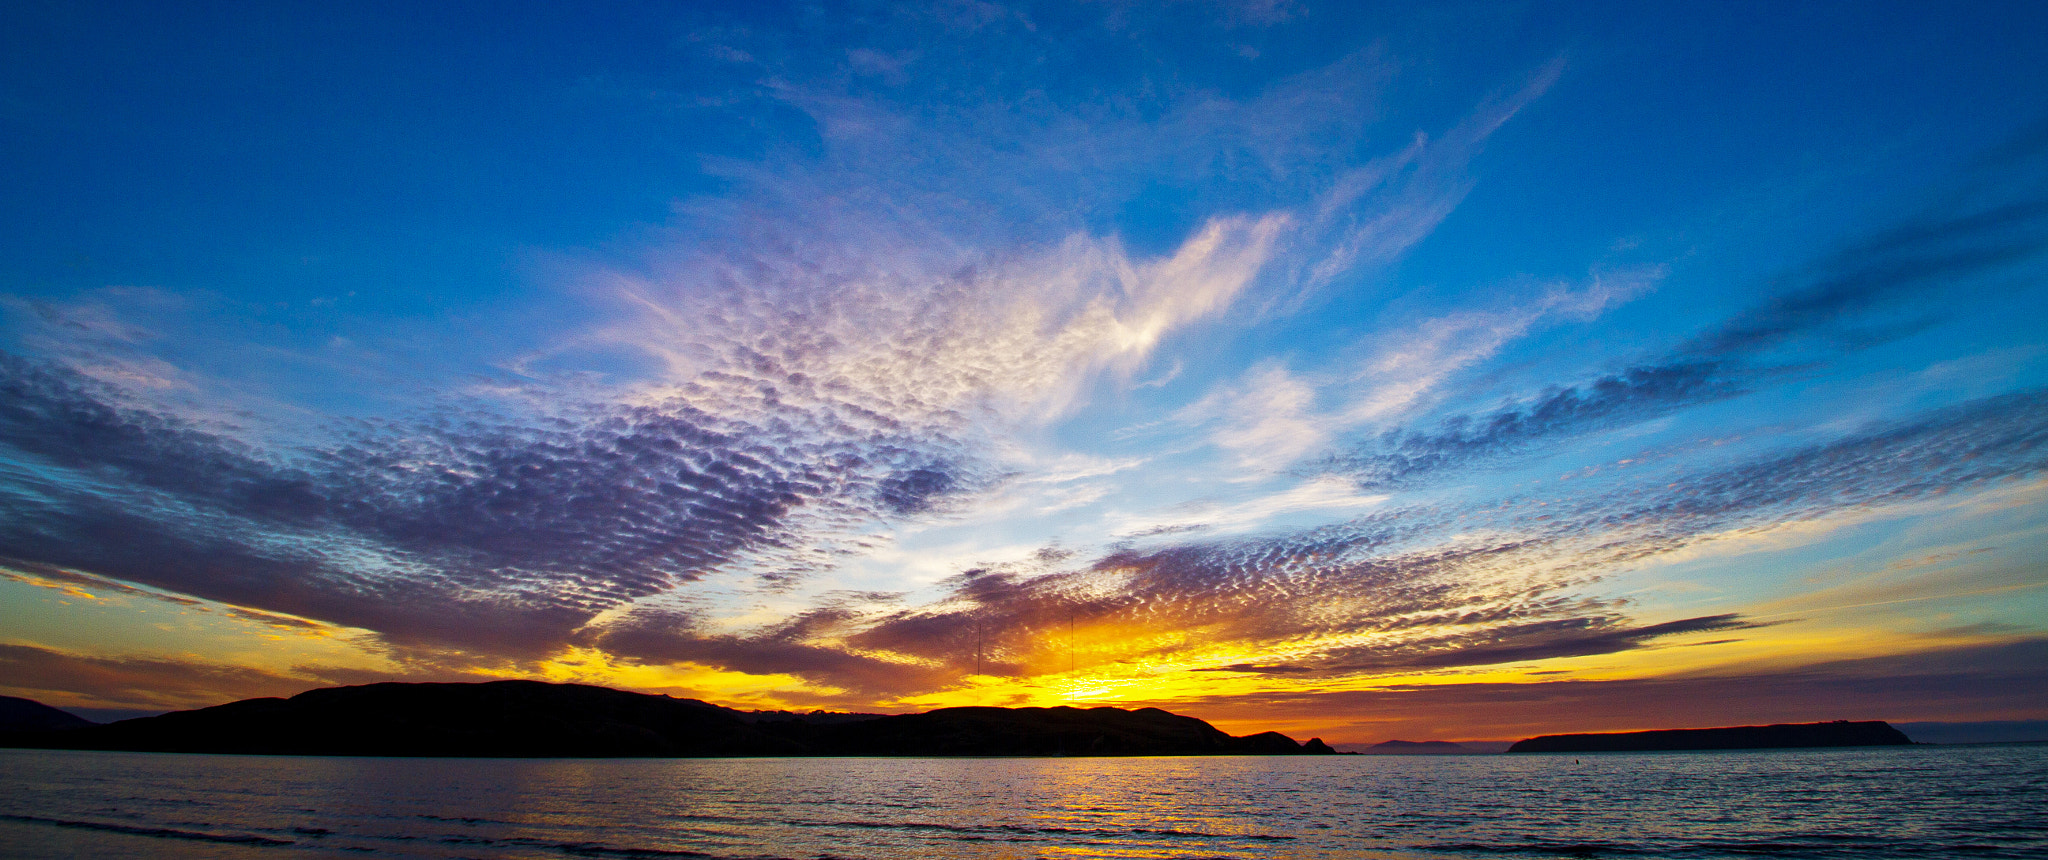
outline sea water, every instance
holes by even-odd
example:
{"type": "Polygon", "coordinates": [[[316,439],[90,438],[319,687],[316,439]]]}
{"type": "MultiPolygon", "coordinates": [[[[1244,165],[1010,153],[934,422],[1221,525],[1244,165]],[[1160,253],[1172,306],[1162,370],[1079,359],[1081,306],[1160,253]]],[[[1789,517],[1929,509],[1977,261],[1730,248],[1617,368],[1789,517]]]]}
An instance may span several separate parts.
{"type": "Polygon", "coordinates": [[[2001,745],[1774,751],[1524,756],[534,760],[278,757],[0,750],[0,854],[12,857],[263,858],[338,857],[446,858],[683,857],[871,858],[1210,857],[1336,858],[1661,857],[1689,858],[2048,857],[2048,745],[2001,745]]]}

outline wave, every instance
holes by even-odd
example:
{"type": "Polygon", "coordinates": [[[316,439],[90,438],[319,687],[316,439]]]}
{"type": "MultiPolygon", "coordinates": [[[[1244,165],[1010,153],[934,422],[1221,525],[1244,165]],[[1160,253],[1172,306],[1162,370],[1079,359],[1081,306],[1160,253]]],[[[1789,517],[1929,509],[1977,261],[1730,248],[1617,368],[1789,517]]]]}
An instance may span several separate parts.
{"type": "Polygon", "coordinates": [[[68,828],[92,830],[148,837],[177,839],[218,843],[269,846],[282,846],[296,844],[291,840],[283,840],[249,834],[222,834],[183,830],[161,827],[146,827],[100,822],[84,821],[12,814],[0,814],[0,819],[68,828]]]}
{"type": "Polygon", "coordinates": [[[1565,857],[1569,858],[1747,856],[1854,860],[1858,858],[1893,858],[1906,856],[2000,858],[2040,858],[2035,849],[1973,842],[1929,842],[1909,844],[1877,838],[1828,834],[1816,834],[1793,839],[1745,840],[1694,840],[1660,844],[1534,840],[1523,842],[1450,842],[1413,845],[1416,850],[1465,856],[1481,855],[1565,857]]]}

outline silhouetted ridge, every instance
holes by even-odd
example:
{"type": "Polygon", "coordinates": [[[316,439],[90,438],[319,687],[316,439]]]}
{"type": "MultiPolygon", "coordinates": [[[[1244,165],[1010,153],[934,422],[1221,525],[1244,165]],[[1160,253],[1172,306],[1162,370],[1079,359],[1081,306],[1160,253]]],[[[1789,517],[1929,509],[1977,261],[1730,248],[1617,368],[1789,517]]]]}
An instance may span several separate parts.
{"type": "Polygon", "coordinates": [[[1454,742],[1435,740],[1417,742],[1402,740],[1390,740],[1374,744],[1363,751],[1367,754],[1384,755],[1472,754],[1477,751],[1454,742]]]}
{"type": "Polygon", "coordinates": [[[1508,749],[1510,753],[1533,752],[1600,752],[1702,750],[1907,745],[1913,742],[1905,735],[1883,721],[1835,722],[1670,730],[1619,733],[1550,735],[1519,741],[1508,749]]]}
{"type": "Polygon", "coordinates": [[[778,755],[796,751],[792,742],[760,732],[732,711],[697,701],[638,694],[598,687],[520,681],[473,684],[377,684],[312,690],[287,699],[262,698],[120,722],[51,736],[38,746],[156,751],[346,755],[495,756],[778,755]]]}
{"type": "Polygon", "coordinates": [[[1069,707],[1035,708],[958,707],[819,728],[814,736],[837,755],[1125,755],[1300,754],[1304,746],[1276,732],[1234,738],[1196,718],[1177,715],[1152,707],[1131,711],[1107,707],[1084,709],[1069,707]]]}
{"type": "Polygon", "coordinates": [[[1201,720],[1156,709],[966,707],[895,716],[738,711],[694,700],[640,694],[598,687],[521,681],[472,684],[382,684],[314,690],[286,699],[266,698],[58,732],[16,733],[0,740],[8,745],[82,749],[267,754],[504,757],[947,755],[1185,755],[1330,753],[1318,739],[1303,745],[1275,732],[1233,738],[1201,720]]]}
{"type": "Polygon", "coordinates": [[[0,732],[30,732],[59,731],[89,727],[97,724],[67,712],[29,699],[0,695],[0,732]]]}

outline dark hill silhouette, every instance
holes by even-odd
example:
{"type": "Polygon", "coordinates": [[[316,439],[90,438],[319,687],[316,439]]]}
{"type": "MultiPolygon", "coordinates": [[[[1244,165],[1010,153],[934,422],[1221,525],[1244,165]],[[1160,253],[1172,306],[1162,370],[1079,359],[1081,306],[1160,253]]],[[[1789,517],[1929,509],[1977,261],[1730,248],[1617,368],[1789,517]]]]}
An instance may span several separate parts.
{"type": "Polygon", "coordinates": [[[1478,751],[1454,742],[1435,740],[1418,742],[1401,740],[1390,740],[1371,745],[1362,753],[1377,755],[1418,755],[1441,754],[1474,754],[1478,751]]]}
{"type": "Polygon", "coordinates": [[[1507,750],[1511,753],[1536,752],[1592,752],[1710,750],[1907,745],[1913,743],[1906,735],[1882,721],[1835,721],[1826,723],[1788,724],[1596,734],[1549,735],[1519,741],[1507,750]]]}
{"type": "MultiPolygon", "coordinates": [[[[1297,754],[1327,750],[1317,738],[1306,747],[1274,731],[1243,737],[1232,737],[1201,720],[1150,707],[1133,711],[1104,707],[1082,709],[1070,707],[1030,708],[959,707],[821,727],[812,735],[821,747],[843,755],[1128,755],[1297,754]]],[[[762,724],[772,729],[781,724],[762,724]]]]}
{"type": "Polygon", "coordinates": [[[485,757],[1067,755],[1193,755],[1330,753],[1319,739],[1303,745],[1275,732],[1234,738],[1200,720],[1151,708],[1129,711],[1113,708],[950,708],[897,716],[744,712],[696,701],[587,686],[521,681],[470,684],[381,684],[313,690],[287,699],[252,699],[215,707],[58,731],[18,732],[0,738],[4,745],[78,749],[265,754],[485,757]]]}
{"type": "Polygon", "coordinates": [[[70,713],[29,699],[0,695],[0,732],[30,732],[57,731],[88,727],[96,724],[70,713]]]}
{"type": "Polygon", "coordinates": [[[261,698],[15,740],[26,745],[87,749],[268,754],[581,757],[602,756],[782,755],[799,751],[793,742],[762,733],[732,711],[700,702],[586,686],[509,681],[474,684],[377,684],[312,690],[287,699],[261,698]]]}

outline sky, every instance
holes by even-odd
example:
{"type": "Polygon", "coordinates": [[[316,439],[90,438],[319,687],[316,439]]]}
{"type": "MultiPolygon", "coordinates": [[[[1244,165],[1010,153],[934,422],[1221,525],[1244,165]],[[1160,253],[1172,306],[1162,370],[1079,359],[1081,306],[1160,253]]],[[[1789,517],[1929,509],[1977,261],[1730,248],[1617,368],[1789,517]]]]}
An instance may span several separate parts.
{"type": "Polygon", "coordinates": [[[2048,8],[2026,3],[966,3],[276,4],[17,2],[0,15],[0,691],[107,718],[355,683],[535,678],[681,695],[742,708],[900,712],[956,705],[1158,705],[1238,733],[1274,729],[1342,744],[1836,719],[2008,724],[2048,719],[2048,80],[2048,8]]]}

